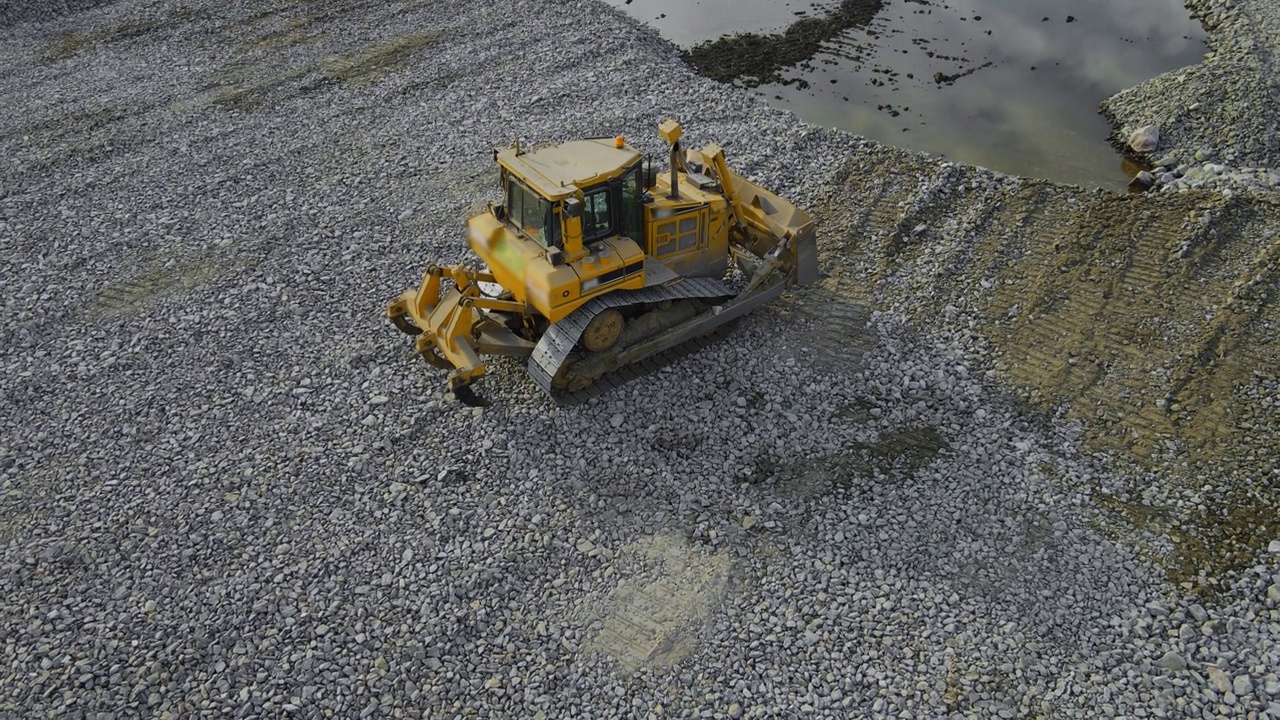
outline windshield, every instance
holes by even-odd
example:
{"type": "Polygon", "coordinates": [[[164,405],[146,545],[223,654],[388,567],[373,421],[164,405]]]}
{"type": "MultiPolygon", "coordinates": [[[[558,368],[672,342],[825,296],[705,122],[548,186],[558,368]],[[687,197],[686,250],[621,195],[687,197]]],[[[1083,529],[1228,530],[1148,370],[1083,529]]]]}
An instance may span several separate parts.
{"type": "Polygon", "coordinates": [[[508,187],[508,213],[510,220],[528,236],[545,247],[559,246],[560,240],[559,226],[552,214],[552,203],[539,195],[517,180],[512,178],[508,187]]]}

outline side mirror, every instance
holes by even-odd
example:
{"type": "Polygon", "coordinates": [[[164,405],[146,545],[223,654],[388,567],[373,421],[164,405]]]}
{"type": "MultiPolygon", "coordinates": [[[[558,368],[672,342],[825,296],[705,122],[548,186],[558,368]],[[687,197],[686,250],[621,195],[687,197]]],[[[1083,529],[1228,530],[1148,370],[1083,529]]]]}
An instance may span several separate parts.
{"type": "Polygon", "coordinates": [[[496,219],[500,221],[505,222],[507,218],[507,212],[504,205],[497,205],[491,206],[492,212],[496,219]]]}
{"type": "Polygon", "coordinates": [[[650,160],[646,159],[643,164],[642,169],[644,188],[649,189],[653,188],[656,183],[656,172],[654,169],[650,160]]]}
{"type": "Polygon", "coordinates": [[[583,205],[582,201],[576,198],[569,198],[563,201],[563,211],[566,217],[571,218],[577,218],[582,216],[583,212],[583,205]]]}

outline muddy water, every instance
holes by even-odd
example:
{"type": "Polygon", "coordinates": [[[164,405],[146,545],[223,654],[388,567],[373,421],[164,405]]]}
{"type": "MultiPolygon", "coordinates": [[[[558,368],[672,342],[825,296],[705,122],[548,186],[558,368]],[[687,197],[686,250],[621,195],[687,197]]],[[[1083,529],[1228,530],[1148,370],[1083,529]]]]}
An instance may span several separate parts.
{"type": "Polygon", "coordinates": [[[1111,128],[1098,112],[1098,103],[1117,91],[1169,70],[1199,62],[1205,50],[1204,33],[1179,0],[950,0],[847,0],[841,3],[786,2],[771,0],[608,0],[690,52],[690,60],[707,75],[756,89],[774,105],[790,109],[810,122],[840,128],[884,142],[1001,171],[1083,185],[1123,188],[1131,172],[1106,139],[1111,128]]]}

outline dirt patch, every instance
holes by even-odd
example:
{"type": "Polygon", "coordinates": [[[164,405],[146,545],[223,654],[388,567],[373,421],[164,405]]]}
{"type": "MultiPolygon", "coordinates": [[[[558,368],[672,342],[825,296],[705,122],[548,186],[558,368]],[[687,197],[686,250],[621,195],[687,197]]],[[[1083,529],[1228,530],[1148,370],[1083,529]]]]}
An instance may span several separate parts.
{"type": "Polygon", "coordinates": [[[740,33],[701,43],[682,53],[685,60],[702,75],[724,83],[739,82],[749,88],[771,83],[808,85],[802,80],[781,78],[781,70],[794,67],[802,67],[822,49],[823,44],[836,38],[850,29],[867,26],[883,6],[882,0],[843,0],[838,7],[822,17],[804,18],[790,25],[784,32],[776,34],[740,33]]]}
{"type": "Polygon", "coordinates": [[[353,53],[335,56],[321,62],[319,67],[326,76],[343,83],[362,84],[372,82],[396,70],[403,68],[414,54],[435,44],[439,38],[439,33],[425,32],[408,34],[376,41],[353,53]]]}
{"type": "Polygon", "coordinates": [[[877,340],[875,332],[868,325],[872,310],[864,304],[852,302],[842,295],[837,281],[826,279],[814,285],[798,290],[794,299],[782,299],[768,312],[788,312],[807,323],[808,330],[803,336],[803,340],[790,349],[792,358],[802,364],[824,372],[843,373],[859,364],[863,355],[874,347],[877,340]]]}
{"type": "Polygon", "coordinates": [[[727,551],[711,554],[689,547],[683,539],[675,536],[657,536],[623,548],[619,559],[637,561],[641,568],[635,575],[620,582],[610,598],[598,632],[583,648],[588,652],[602,652],[613,658],[629,673],[642,668],[661,669],[686,658],[696,648],[698,628],[707,622],[713,610],[722,599],[728,580],[730,562],[727,551]]]}
{"type": "Polygon", "coordinates": [[[93,31],[64,33],[48,43],[36,54],[39,59],[51,63],[69,59],[83,51],[99,44],[106,44],[123,41],[143,36],[164,27],[165,23],[155,20],[139,20],[114,25],[107,28],[93,31]]]}
{"type": "Polygon", "coordinates": [[[274,94],[285,96],[304,93],[307,87],[299,83],[308,72],[304,69],[293,69],[280,72],[271,72],[267,65],[248,67],[236,67],[223,72],[219,75],[216,87],[211,96],[211,103],[225,109],[237,111],[250,111],[259,107],[266,99],[274,94]]]}
{"type": "Polygon", "coordinates": [[[906,430],[888,435],[875,443],[856,443],[852,449],[854,457],[861,463],[882,474],[889,474],[897,469],[908,474],[913,474],[930,462],[943,450],[950,446],[937,428],[925,426],[906,430]]]}
{"type": "MultiPolygon", "coordinates": [[[[277,27],[270,28],[253,39],[242,43],[237,47],[237,51],[242,54],[280,49],[294,46],[313,39],[314,35],[308,28],[310,21],[306,18],[290,18],[277,27]]],[[[266,16],[260,20],[251,19],[246,22],[246,26],[252,28],[266,21],[266,16]]]]}
{"type": "MultiPolygon", "coordinates": [[[[317,62],[298,63],[292,66],[280,57],[281,52],[295,45],[318,42],[326,35],[312,26],[321,19],[317,15],[286,19],[249,42],[239,44],[238,49],[242,59],[218,74],[211,96],[212,103],[229,110],[250,111],[260,107],[267,99],[310,94],[334,83],[361,84],[371,83],[405,67],[416,54],[439,42],[441,33],[433,31],[412,33],[379,39],[349,53],[334,54],[317,62]]],[[[281,20],[273,15],[249,23],[262,23],[270,19],[281,20]]]]}
{"type": "Polygon", "coordinates": [[[147,305],[165,296],[197,288],[225,274],[241,269],[244,263],[230,262],[223,252],[207,251],[180,258],[157,256],[143,262],[141,270],[129,277],[109,284],[102,288],[88,309],[90,318],[111,318],[134,314],[147,305]]]}
{"type": "Polygon", "coordinates": [[[1280,536],[1280,484],[1275,481],[1273,475],[1271,480],[1249,485],[1230,488],[1227,493],[1191,515],[1183,526],[1171,531],[1176,550],[1168,562],[1169,578],[1202,595],[1210,596],[1230,586],[1230,577],[1223,578],[1216,575],[1217,569],[1242,570],[1255,564],[1256,552],[1280,536]]]}

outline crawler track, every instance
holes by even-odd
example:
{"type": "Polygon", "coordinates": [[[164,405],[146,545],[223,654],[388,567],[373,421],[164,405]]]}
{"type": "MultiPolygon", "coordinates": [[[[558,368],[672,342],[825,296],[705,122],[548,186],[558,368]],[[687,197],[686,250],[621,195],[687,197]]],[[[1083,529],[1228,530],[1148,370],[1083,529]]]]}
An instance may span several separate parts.
{"type": "Polygon", "coordinates": [[[589,385],[577,391],[562,391],[553,387],[553,378],[575,348],[586,326],[595,315],[606,309],[644,303],[694,299],[711,300],[732,298],[733,292],[713,278],[687,278],[673,285],[651,287],[636,291],[614,292],[591,301],[551,327],[542,337],[528,360],[528,370],[537,385],[559,404],[570,405],[582,402],[659,368],[704,347],[728,331],[728,325],[720,325],[713,331],[597,378],[589,385]]]}

